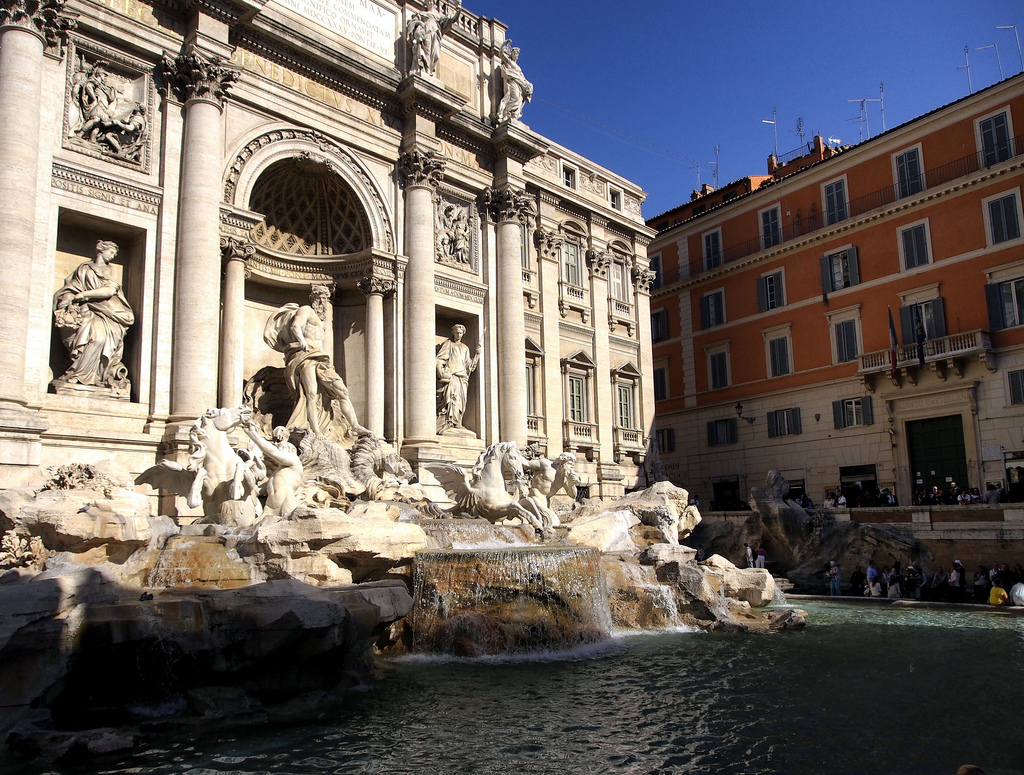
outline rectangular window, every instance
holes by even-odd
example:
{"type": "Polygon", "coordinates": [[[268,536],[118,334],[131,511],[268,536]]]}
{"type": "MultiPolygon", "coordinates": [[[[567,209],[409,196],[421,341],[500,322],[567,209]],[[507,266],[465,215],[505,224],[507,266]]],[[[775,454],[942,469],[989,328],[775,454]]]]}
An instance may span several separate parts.
{"type": "Polygon", "coordinates": [[[658,445],[658,451],[662,453],[675,451],[675,428],[668,428],[666,429],[658,429],[656,433],[658,445]]]}
{"type": "Polygon", "coordinates": [[[526,364],[526,386],[527,414],[534,417],[537,413],[536,406],[535,374],[536,374],[535,364],[526,364]]]}
{"type": "Polygon", "coordinates": [[[985,290],[989,316],[989,324],[990,330],[995,330],[1024,325],[1024,278],[1018,278],[1009,281],[987,285],[985,290]]]}
{"type": "Polygon", "coordinates": [[[800,408],[794,408],[769,412],[767,416],[768,426],[768,436],[771,438],[790,435],[796,435],[802,432],[800,413],[800,408]]]}
{"type": "Polygon", "coordinates": [[[762,243],[762,248],[765,249],[775,246],[781,243],[782,239],[780,219],[780,211],[779,207],[775,207],[761,213],[762,243]]]}
{"type": "Polygon", "coordinates": [[[820,259],[823,294],[827,294],[851,286],[860,284],[858,252],[856,247],[851,247],[844,250],[826,255],[820,259]]]}
{"type": "Polygon", "coordinates": [[[1010,393],[1010,401],[1011,405],[1024,405],[1024,370],[1015,370],[1008,373],[1010,393]]]}
{"type": "Polygon", "coordinates": [[[574,169],[567,167],[563,167],[563,184],[570,189],[576,189],[576,173],[574,169]]]}
{"type": "Polygon", "coordinates": [[[915,148],[906,151],[896,157],[897,185],[898,198],[904,198],[916,194],[924,190],[924,182],[919,149],[915,148]]]}
{"type": "Polygon", "coordinates": [[[938,339],[946,336],[943,301],[940,297],[924,302],[905,306],[900,309],[902,344],[908,346],[916,343],[918,338],[918,326],[920,325],[924,340],[938,339]]]}
{"type": "Polygon", "coordinates": [[[616,190],[612,189],[610,191],[610,207],[617,210],[621,210],[622,204],[622,193],[616,190]]]}
{"type": "Polygon", "coordinates": [[[763,312],[785,306],[785,298],[783,284],[783,276],[781,271],[758,278],[757,282],[758,311],[763,312]]]}
{"type": "Polygon", "coordinates": [[[668,373],[665,367],[655,368],[653,374],[654,397],[656,401],[666,400],[669,394],[668,387],[668,373]]]}
{"type": "Polygon", "coordinates": [[[705,269],[711,269],[722,265],[721,236],[721,231],[714,231],[703,235],[705,269]]]}
{"type": "Polygon", "coordinates": [[[707,422],[708,446],[714,446],[738,442],[737,423],[736,418],[727,418],[707,422]]]}
{"type": "Polygon", "coordinates": [[[706,329],[720,325],[725,323],[724,302],[724,291],[720,290],[707,294],[701,298],[701,325],[702,329],[706,329]]]}
{"type": "Polygon", "coordinates": [[[929,260],[926,225],[922,223],[903,230],[901,234],[905,268],[910,269],[928,264],[929,260]]]}
{"type": "Polygon", "coordinates": [[[667,310],[661,309],[651,313],[651,333],[652,341],[656,342],[669,338],[667,310]]]}
{"type": "Polygon", "coordinates": [[[996,244],[1018,238],[1021,234],[1017,210],[1016,194],[1011,194],[988,202],[991,231],[991,244],[996,244]]]}
{"type": "Polygon", "coordinates": [[[630,301],[631,292],[627,270],[624,265],[617,263],[612,263],[611,268],[611,290],[612,298],[621,301],[626,302],[630,301]]]}
{"type": "Polygon", "coordinates": [[[1007,114],[1003,112],[980,122],[980,129],[984,162],[986,167],[1008,160],[1012,155],[1007,118],[1007,114]]]}
{"type": "Polygon", "coordinates": [[[833,401],[834,428],[839,429],[850,427],[869,425],[873,424],[873,415],[871,397],[866,396],[857,398],[833,401]]]}
{"type": "Polygon", "coordinates": [[[836,356],[837,362],[849,362],[857,359],[859,354],[858,350],[856,326],[856,320],[847,320],[839,322],[834,325],[836,352],[836,356]]]}
{"type": "Polygon", "coordinates": [[[789,345],[789,341],[787,337],[781,337],[769,340],[768,345],[770,360],[770,369],[772,378],[786,375],[790,373],[789,345]]]}
{"type": "Polygon", "coordinates": [[[617,388],[618,423],[620,428],[631,429],[634,427],[633,418],[633,390],[631,386],[625,385],[619,385],[617,388]]]}
{"type": "Polygon", "coordinates": [[[649,257],[649,269],[654,272],[654,280],[652,281],[651,288],[654,289],[661,288],[664,283],[661,254],[649,257]]]}
{"type": "Polygon", "coordinates": [[[834,224],[845,220],[848,216],[848,212],[845,188],[845,181],[841,179],[824,186],[826,205],[826,225],[834,224]]]}
{"type": "Polygon", "coordinates": [[[728,353],[724,352],[719,352],[709,355],[709,383],[711,389],[719,389],[727,387],[729,383],[728,368],[728,353]]]}
{"type": "Polygon", "coordinates": [[[585,384],[585,378],[578,376],[568,376],[569,400],[569,419],[573,422],[587,422],[585,384]]]}
{"type": "Polygon", "coordinates": [[[581,286],[580,248],[577,244],[570,242],[565,242],[562,247],[563,255],[563,280],[570,285],[581,286]]]}

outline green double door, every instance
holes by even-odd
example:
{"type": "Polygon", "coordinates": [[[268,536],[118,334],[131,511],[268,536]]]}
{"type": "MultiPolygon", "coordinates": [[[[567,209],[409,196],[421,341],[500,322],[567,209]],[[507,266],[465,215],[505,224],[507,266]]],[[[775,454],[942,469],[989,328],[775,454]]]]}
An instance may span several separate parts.
{"type": "Polygon", "coordinates": [[[954,483],[962,488],[968,488],[967,464],[961,415],[947,416],[906,422],[911,481],[914,490],[930,490],[934,485],[943,491],[948,491],[954,483]]]}

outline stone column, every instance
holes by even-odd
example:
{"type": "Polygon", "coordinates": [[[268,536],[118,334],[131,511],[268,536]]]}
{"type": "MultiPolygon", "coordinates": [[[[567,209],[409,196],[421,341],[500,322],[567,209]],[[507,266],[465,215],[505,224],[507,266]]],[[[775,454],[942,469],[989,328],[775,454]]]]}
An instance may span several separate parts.
{"type": "Polygon", "coordinates": [[[238,77],[238,71],[223,65],[219,56],[206,56],[194,48],[185,54],[177,56],[164,55],[162,66],[166,81],[184,102],[185,112],[175,279],[175,305],[172,350],[171,421],[192,420],[217,403],[220,292],[219,206],[221,197],[222,113],[227,89],[238,77]]]}
{"type": "Polygon", "coordinates": [[[499,401],[499,434],[502,441],[514,441],[523,448],[527,443],[527,400],[525,378],[525,331],[521,253],[521,228],[531,219],[536,217],[534,203],[525,194],[505,188],[485,190],[484,201],[497,225],[497,337],[499,401]]]}
{"type": "Polygon", "coordinates": [[[4,211],[0,220],[0,309],[4,310],[0,316],[0,408],[12,409],[26,405],[25,372],[36,217],[43,65],[47,36],[55,34],[57,21],[65,17],[50,18],[50,11],[63,9],[63,0],[39,1],[0,0],[0,125],[5,133],[0,148],[0,202],[4,211]]]}
{"type": "Polygon", "coordinates": [[[220,377],[218,407],[234,407],[241,405],[244,376],[244,298],[247,260],[255,254],[255,247],[235,238],[225,237],[220,242],[224,268],[222,299],[220,350],[220,377]]]}
{"type": "Polygon", "coordinates": [[[75,26],[74,20],[62,14],[65,0],[0,0],[0,126],[5,134],[0,146],[0,205],[3,209],[0,219],[0,313],[0,477],[9,485],[16,483],[2,470],[4,465],[38,465],[41,447],[38,435],[47,427],[36,413],[25,408],[30,397],[25,384],[25,373],[35,245],[41,109],[44,50],[48,43],[57,46],[63,33],[75,26]]]}
{"type": "Polygon", "coordinates": [[[377,277],[371,277],[359,282],[358,287],[366,295],[365,346],[366,370],[365,385],[366,393],[365,398],[364,425],[379,437],[384,437],[385,369],[384,359],[385,355],[383,300],[394,292],[396,284],[393,280],[377,277]]]}
{"type": "Polygon", "coordinates": [[[399,172],[405,189],[406,253],[409,258],[405,286],[405,333],[404,342],[405,364],[405,444],[437,443],[436,429],[434,264],[435,260],[433,195],[444,171],[445,160],[430,152],[414,151],[401,156],[399,172]]]}

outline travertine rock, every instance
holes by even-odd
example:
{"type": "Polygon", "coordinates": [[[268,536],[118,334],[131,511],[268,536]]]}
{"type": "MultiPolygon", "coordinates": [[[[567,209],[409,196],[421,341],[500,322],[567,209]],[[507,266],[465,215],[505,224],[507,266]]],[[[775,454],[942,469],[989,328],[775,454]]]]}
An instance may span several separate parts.
{"type": "Polygon", "coordinates": [[[718,555],[713,555],[704,563],[706,576],[713,587],[727,597],[745,601],[755,608],[766,606],[774,600],[776,589],[774,579],[766,569],[754,568],[738,568],[727,559],[718,555]]]}
{"type": "Polygon", "coordinates": [[[569,527],[566,538],[570,544],[593,547],[604,553],[615,552],[635,552],[638,548],[630,536],[630,529],[640,523],[639,518],[631,510],[604,511],[584,517],[576,517],[569,527]]]}

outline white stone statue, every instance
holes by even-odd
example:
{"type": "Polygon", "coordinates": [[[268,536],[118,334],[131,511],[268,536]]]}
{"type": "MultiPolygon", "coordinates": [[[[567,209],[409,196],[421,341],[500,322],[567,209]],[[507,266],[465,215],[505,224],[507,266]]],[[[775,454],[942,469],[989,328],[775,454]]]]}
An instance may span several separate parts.
{"type": "Polygon", "coordinates": [[[458,20],[461,10],[461,0],[453,0],[454,10],[451,16],[446,16],[438,10],[436,0],[427,0],[425,11],[414,13],[408,21],[406,30],[410,51],[410,72],[434,77],[440,56],[442,36],[458,20]]]}
{"type": "Polygon", "coordinates": [[[121,89],[127,85],[125,79],[111,74],[104,62],[88,63],[83,57],[76,66],[71,93],[71,101],[78,114],[77,120],[71,128],[71,134],[98,147],[100,151],[138,162],[148,129],[144,105],[126,98],[121,89]]]}
{"type": "Polygon", "coordinates": [[[550,499],[562,492],[574,501],[581,479],[574,469],[576,458],[572,452],[563,452],[554,461],[542,457],[523,461],[524,472],[532,475],[527,495],[520,500],[520,505],[535,515],[543,524],[546,529],[560,524],[559,516],[550,508],[550,499]]]}
{"type": "Polygon", "coordinates": [[[515,442],[501,442],[490,446],[481,453],[472,469],[468,470],[456,465],[433,463],[423,464],[437,478],[455,504],[455,512],[463,512],[496,523],[509,519],[518,518],[541,532],[547,532],[551,526],[545,526],[544,521],[519,503],[521,489],[525,484],[524,462],[515,442]],[[510,475],[510,480],[506,482],[506,475],[510,475]]]}
{"type": "Polygon", "coordinates": [[[250,527],[261,514],[262,508],[257,497],[258,483],[267,474],[260,450],[236,451],[231,445],[228,434],[252,420],[249,407],[233,408],[210,408],[190,428],[190,450],[188,463],[184,467],[173,461],[165,460],[149,468],[136,478],[136,484],[146,484],[172,494],[185,496],[189,508],[203,507],[204,521],[238,527],[250,527]]]}
{"type": "Polygon", "coordinates": [[[504,89],[502,98],[498,107],[497,118],[498,123],[517,120],[521,118],[525,104],[532,99],[533,91],[533,84],[525,78],[522,70],[517,61],[520,53],[520,48],[511,46],[511,40],[506,40],[501,51],[501,62],[500,66],[504,89]]]}
{"type": "Polygon", "coordinates": [[[308,428],[315,436],[336,438],[339,442],[352,435],[364,435],[372,432],[359,424],[344,381],[333,367],[330,355],[324,351],[323,344],[330,291],[326,286],[315,286],[311,289],[309,305],[287,304],[274,313],[267,322],[264,331],[264,341],[271,347],[285,356],[285,378],[297,402],[287,425],[290,428],[308,428]]]}
{"type": "Polygon", "coordinates": [[[56,326],[70,355],[71,365],[57,381],[66,383],[109,388],[117,395],[127,395],[130,389],[127,369],[122,362],[125,333],[135,320],[134,313],[126,299],[111,262],[119,252],[115,242],[100,240],[96,245],[96,256],[94,260],[80,264],[55,294],[53,304],[56,326]]]}
{"type": "Polygon", "coordinates": [[[469,377],[477,367],[482,349],[482,345],[478,343],[475,354],[471,356],[469,348],[461,342],[467,328],[459,323],[452,327],[452,338],[443,342],[439,347],[436,358],[436,367],[438,375],[438,416],[437,427],[439,435],[450,432],[472,434],[462,426],[462,419],[467,405],[469,377]]]}
{"type": "Polygon", "coordinates": [[[443,200],[438,203],[436,213],[436,257],[441,262],[467,269],[472,269],[471,258],[471,237],[469,217],[465,208],[443,200]]]}
{"type": "Polygon", "coordinates": [[[288,441],[290,431],[281,425],[273,429],[273,442],[268,441],[261,435],[254,422],[250,419],[243,423],[243,429],[265,458],[273,464],[273,469],[269,474],[265,487],[266,499],[263,512],[264,516],[287,517],[296,508],[303,505],[299,495],[304,483],[304,468],[295,446],[288,441]]]}

